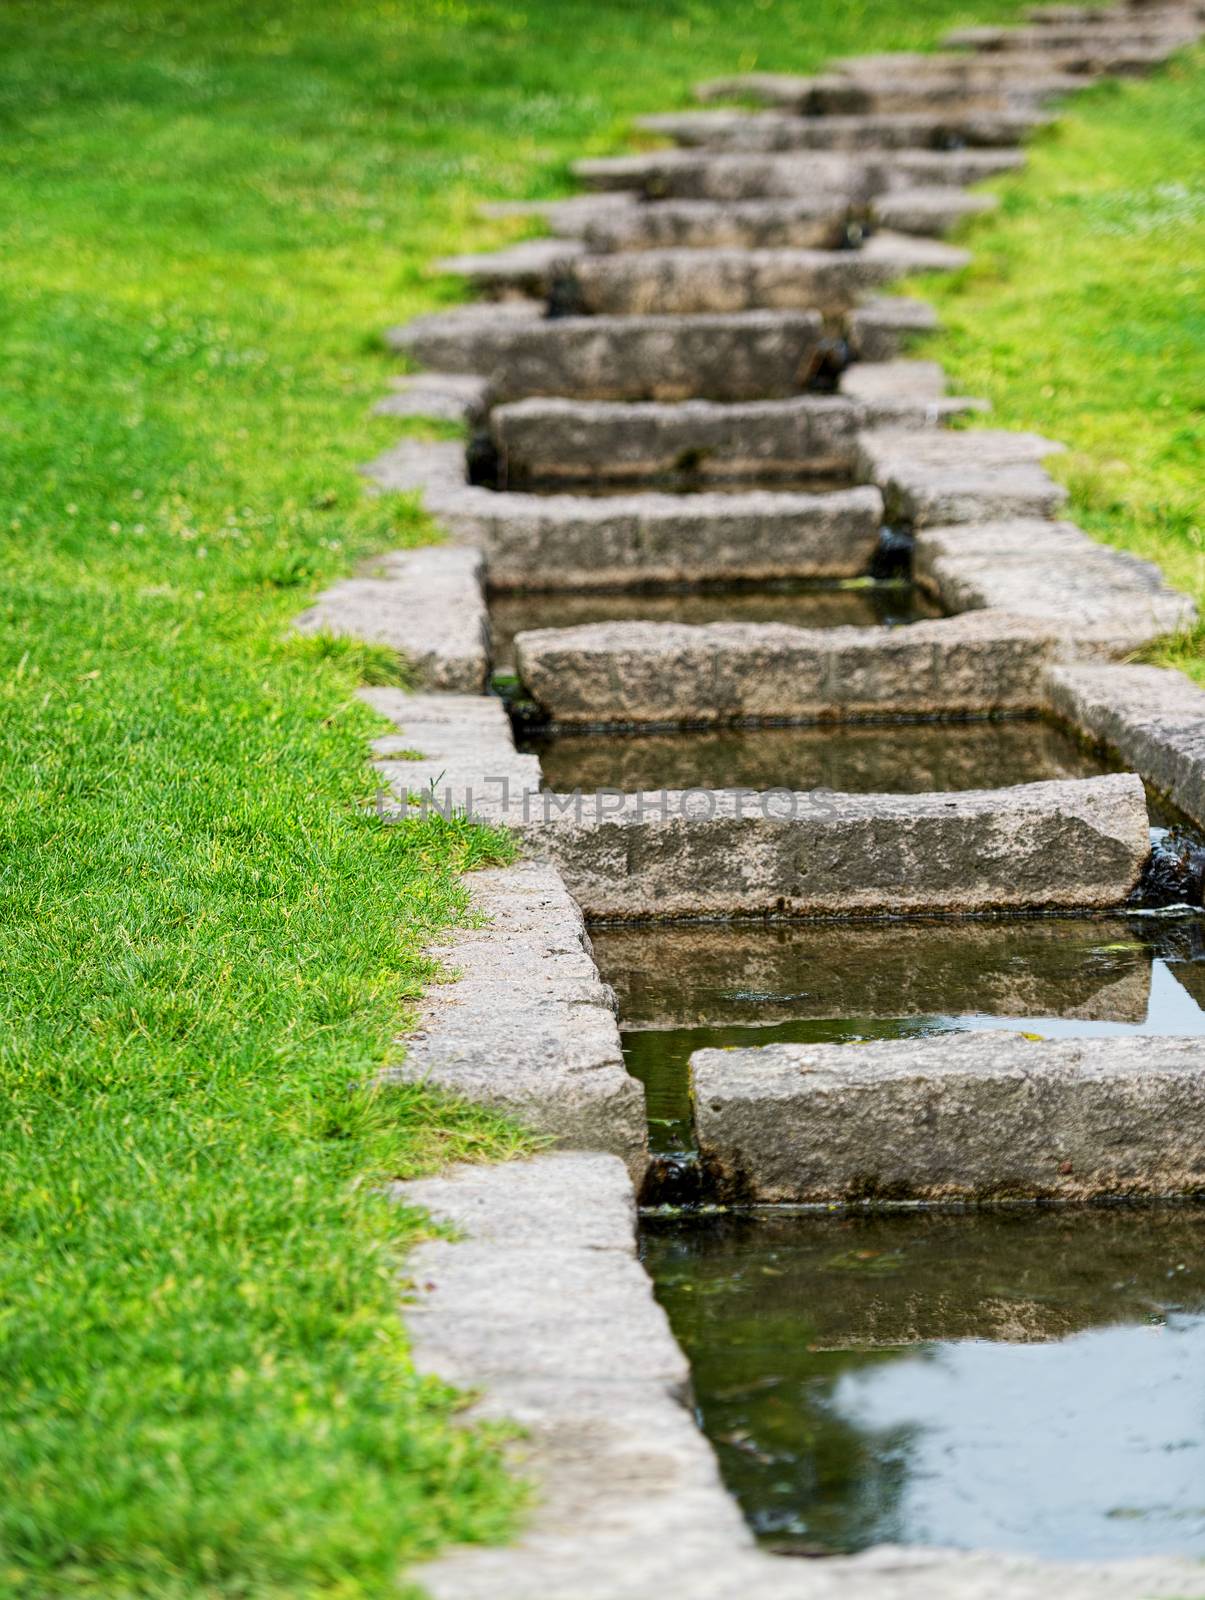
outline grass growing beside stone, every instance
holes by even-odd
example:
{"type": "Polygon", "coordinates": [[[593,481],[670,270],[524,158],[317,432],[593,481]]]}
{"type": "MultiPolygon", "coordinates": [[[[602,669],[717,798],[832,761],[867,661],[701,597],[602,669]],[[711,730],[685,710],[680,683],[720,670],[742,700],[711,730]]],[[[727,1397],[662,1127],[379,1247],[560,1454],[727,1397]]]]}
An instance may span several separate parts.
{"type": "Polygon", "coordinates": [[[378,1199],[372,1180],[457,1156],[504,1157],[522,1140],[496,1118],[413,1091],[376,1097],[350,1092],[387,1058],[400,1015],[432,974],[420,947],[461,912],[458,871],[503,856],[498,838],[460,825],[387,830],[361,813],[371,719],[352,697],[357,682],[397,680],[399,667],[379,652],[288,641],[286,627],[314,591],[370,552],[432,536],[412,507],[364,498],[353,468],[398,432],[365,414],[390,370],[374,332],[447,294],[423,275],[431,255],[496,242],[517,230],[471,216],[475,196],[554,192],[572,155],[611,149],[628,114],[683,102],[693,77],[757,65],[807,70],[840,51],[915,47],[955,22],[1015,16],[1020,0],[935,0],[594,3],[375,0],[336,8],[313,1],[9,0],[0,17],[0,256],[5,566],[0,674],[3,696],[4,1118],[0,1133],[0,1595],[175,1600],[395,1594],[397,1565],[450,1539],[501,1537],[517,1508],[490,1440],[455,1428],[451,1397],[413,1376],[394,1315],[395,1272],[416,1226],[378,1199]]]}
{"type": "MultiPolygon", "coordinates": [[[[1196,51],[1147,81],[1103,84],[1074,98],[1070,116],[1035,143],[1026,172],[997,183],[1002,208],[964,230],[975,261],[953,280],[926,280],[920,291],[939,307],[947,331],[932,341],[932,351],[947,364],[958,392],[987,395],[996,409],[990,424],[1032,428],[1067,444],[1070,452],[1047,463],[1072,492],[1067,514],[1098,538],[1153,560],[1205,610],[1205,184],[1205,52],[1196,51]]],[[[1179,666],[1205,682],[1205,632],[1153,650],[1149,659],[1179,666]]]]}

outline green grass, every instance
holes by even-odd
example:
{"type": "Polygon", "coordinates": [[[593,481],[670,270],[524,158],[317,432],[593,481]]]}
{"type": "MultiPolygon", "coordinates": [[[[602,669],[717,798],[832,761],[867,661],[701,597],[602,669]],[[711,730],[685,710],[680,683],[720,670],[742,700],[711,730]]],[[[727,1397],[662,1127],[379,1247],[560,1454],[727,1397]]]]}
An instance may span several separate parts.
{"type": "MultiPolygon", "coordinates": [[[[1075,98],[1073,114],[1035,143],[1027,172],[997,183],[1001,209],[965,231],[975,262],[955,279],[919,290],[938,306],[948,331],[930,343],[953,375],[958,392],[987,395],[996,409],[988,424],[1031,427],[1069,445],[1069,454],[1048,464],[1072,491],[1068,515],[1097,537],[1153,560],[1205,610],[1205,152],[1205,52],[1195,52],[1150,81],[1106,84],[1075,98]]],[[[1205,683],[1205,636],[1200,632],[1151,651],[1149,658],[1181,666],[1205,683]]]]}
{"type": "MultiPolygon", "coordinates": [[[[390,369],[375,332],[454,292],[425,274],[432,255],[510,238],[524,226],[477,220],[476,197],[559,192],[572,155],[615,148],[629,114],[684,102],[694,76],[757,66],[807,70],[840,51],[917,46],[951,23],[1015,15],[1021,0],[758,0],[744,7],[718,1],[364,0],[336,8],[315,0],[9,0],[0,15],[0,394],[5,574],[0,672],[3,700],[4,1117],[0,1139],[0,1593],[28,1600],[297,1600],[395,1595],[398,1566],[450,1540],[503,1537],[519,1511],[492,1438],[456,1427],[454,1396],[414,1376],[394,1312],[396,1272],[422,1223],[383,1204],[372,1180],[523,1147],[499,1120],[413,1090],[375,1097],[351,1091],[389,1058],[400,1020],[431,973],[420,947],[463,911],[457,871],[501,856],[499,840],[459,824],[384,828],[358,805],[373,786],[363,755],[374,721],[353,697],[358,682],[397,681],[400,666],[379,651],[287,638],[287,624],[316,589],[369,553],[433,535],[410,504],[364,497],[353,468],[396,436],[397,426],[366,416],[390,369]]],[[[1144,359],[1099,315],[1105,351],[1073,358],[1142,416],[1107,446],[1133,470],[1138,446],[1167,518],[1140,522],[1159,549],[1192,545],[1166,465],[1182,423],[1182,358],[1163,358],[1167,327],[1124,305],[1144,359]]],[[[951,318],[1042,290],[1042,274],[1012,284],[1002,240],[1030,227],[1017,198],[978,242],[1005,275],[961,285],[951,318]]],[[[1144,276],[1165,245],[1142,203],[1119,219],[1138,235],[1096,241],[1103,296],[1118,262],[1144,276]]],[[[1105,145],[1136,150],[1167,90],[1152,87],[1099,102],[1105,145]]],[[[981,381],[1018,420],[1056,368],[1019,347],[1011,389],[981,381]]],[[[1184,170],[1188,89],[1146,161],[1144,185],[1184,170]]],[[[1065,155],[1093,174],[1097,158],[1073,131],[1039,155],[1039,182],[1057,186],[1065,155]]],[[[1040,422],[1094,459],[1072,399],[1040,422]]],[[[1065,257],[1061,328],[1093,328],[1065,257]]],[[[1005,364],[956,332],[949,358],[968,370],[1005,364]]],[[[1049,232],[1027,246],[1049,273],[1049,232]]]]}
{"type": "Polygon", "coordinates": [[[517,1134],[489,1116],[415,1091],[375,1097],[352,1091],[389,1057],[400,1020],[431,973],[419,950],[462,910],[457,869],[498,857],[499,841],[463,826],[384,828],[358,806],[372,786],[363,751],[374,724],[352,691],[399,674],[380,652],[287,640],[287,624],[317,588],[370,552],[431,536],[411,505],[365,498],[353,469],[397,433],[365,413],[390,371],[376,331],[448,294],[424,275],[430,256],[515,231],[472,220],[473,196],[554,190],[572,154],[610,147],[627,113],[684,100],[692,76],[744,65],[814,66],[829,50],[913,45],[959,19],[1015,13],[1017,0],[719,4],[363,0],[338,8],[313,0],[9,0],[0,14],[0,366],[5,554],[0,680],[3,703],[3,1121],[0,1137],[0,1592],[29,1600],[393,1595],[399,1566],[449,1540],[499,1538],[513,1527],[518,1502],[490,1438],[456,1428],[453,1396],[413,1375],[394,1310],[396,1272],[419,1226],[375,1195],[374,1178],[518,1149],[517,1134]]]}

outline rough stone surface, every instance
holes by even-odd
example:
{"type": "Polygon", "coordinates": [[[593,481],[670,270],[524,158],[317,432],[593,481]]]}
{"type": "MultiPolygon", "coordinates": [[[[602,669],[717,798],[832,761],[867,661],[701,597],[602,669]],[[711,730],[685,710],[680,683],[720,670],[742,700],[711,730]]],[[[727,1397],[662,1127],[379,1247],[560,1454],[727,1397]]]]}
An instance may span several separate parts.
{"type": "Polygon", "coordinates": [[[563,629],[542,629],[518,634],[515,645],[519,676],[526,689],[557,724],[663,725],[1033,710],[1043,706],[1042,668],[1055,659],[1057,630],[1003,614],[985,611],[892,629],[844,627],[809,629],[778,623],[719,623],[700,625],[646,622],[598,623],[563,629]]]}
{"type": "Polygon", "coordinates": [[[871,486],[820,494],[766,490],[683,494],[643,492],[603,497],[501,493],[467,485],[464,450],[459,444],[406,441],[366,469],[381,488],[423,493],[424,505],[450,536],[482,551],[489,584],[492,589],[572,587],[591,590],[647,582],[699,582],[724,577],[743,580],[857,576],[868,570],[876,549],[882,520],[882,496],[871,486]]]}
{"type": "Polygon", "coordinates": [[[802,388],[817,357],[823,323],[816,313],[757,311],[715,316],[586,317],[544,318],[537,307],[520,301],[461,308],[420,318],[386,336],[393,347],[423,365],[443,371],[485,376],[499,402],[537,394],[607,399],[664,399],[701,398],[736,400],[790,395],[802,388]]]}
{"type": "Polygon", "coordinates": [[[733,110],[666,113],[636,118],[637,126],[687,147],[755,151],[783,151],[797,149],[852,151],[916,148],[948,149],[963,146],[1012,146],[1050,118],[1036,110],[883,113],[803,117],[771,112],[756,114],[733,110]]]}
{"type": "Polygon", "coordinates": [[[567,264],[557,286],[576,308],[593,314],[630,315],[736,312],[753,309],[817,309],[830,315],[849,308],[863,295],[908,274],[953,270],[968,263],[968,253],[933,240],[876,234],[862,249],[833,251],[678,249],[580,256],[567,264]]]}
{"type": "Polygon", "coordinates": [[[938,363],[926,361],[897,359],[883,362],[856,362],[846,369],[839,382],[838,391],[858,404],[866,425],[871,428],[906,425],[913,427],[933,426],[955,415],[988,409],[987,402],[979,399],[946,396],[945,375],[938,363]]]}
{"type": "Polygon", "coordinates": [[[1205,691],[1177,671],[1145,666],[1066,666],[1051,670],[1046,681],[1051,707],[1076,727],[1115,750],[1198,824],[1205,828],[1205,691]]]}
{"type": "Polygon", "coordinates": [[[448,257],[435,262],[435,270],[441,273],[466,279],[481,293],[498,296],[542,295],[557,272],[586,248],[580,240],[553,237],[525,240],[497,251],[448,257]]]}
{"type": "Polygon", "coordinates": [[[760,1048],[698,1051],[691,1058],[692,1092],[701,1155],[722,1195],[766,1203],[883,1199],[906,1200],[1031,1198],[1081,1200],[1100,1195],[1166,1195],[1194,1193],[1205,1186],[1205,1041],[1133,1037],[1034,1042],[1016,1033],[991,1032],[920,1041],[873,1041],[860,1045],[773,1045],[760,1048]]]}
{"type": "Polygon", "coordinates": [[[584,235],[589,248],[595,251],[635,251],[684,248],[771,249],[831,249],[843,243],[850,216],[849,206],[823,198],[803,198],[728,201],[668,200],[654,204],[617,209],[590,223],[584,235]]]}
{"type": "Polygon", "coordinates": [[[515,797],[538,788],[541,776],[536,756],[516,753],[509,717],[501,700],[483,695],[409,694],[395,688],[362,689],[360,698],[394,723],[398,732],[374,740],[373,747],[378,772],[400,801],[411,795],[445,809],[472,811],[480,804],[496,804],[504,783],[515,797]]]}
{"type": "Polygon", "coordinates": [[[1073,524],[1023,520],[920,529],[916,541],[914,568],[918,580],[935,591],[946,608],[958,612],[979,608],[1001,610],[1045,622],[1064,631],[1068,655],[1118,657],[1191,623],[1197,616],[1192,601],[1170,589],[1155,566],[1128,553],[1101,546],[1073,524]]]}
{"type": "Polygon", "coordinates": [[[552,233],[560,237],[582,237],[591,225],[634,207],[640,201],[637,193],[618,190],[603,194],[580,194],[553,200],[517,200],[485,203],[479,209],[484,217],[539,217],[546,221],[552,233]]]}
{"type": "Polygon", "coordinates": [[[394,378],[391,382],[392,393],[373,406],[374,414],[401,417],[420,416],[457,423],[475,423],[484,416],[490,401],[488,383],[482,378],[472,375],[426,372],[394,378]]]}
{"type": "Polygon", "coordinates": [[[847,320],[847,334],[852,353],[860,360],[869,363],[879,363],[891,360],[901,354],[914,336],[935,330],[939,325],[935,310],[925,302],[908,298],[888,296],[873,298],[851,312],[847,320]]]}
{"type": "Polygon", "coordinates": [[[705,103],[734,99],[750,100],[805,116],[868,114],[931,113],[941,108],[971,111],[1026,109],[1085,86],[1085,78],[1053,70],[1043,58],[1012,55],[988,64],[969,56],[902,55],[893,63],[890,57],[868,58],[879,66],[847,64],[846,69],[805,77],[783,74],[745,74],[698,84],[695,96],[705,103]]]}
{"type": "Polygon", "coordinates": [[[888,518],[909,521],[919,527],[943,523],[976,522],[1050,515],[1065,503],[1068,493],[1038,465],[1044,457],[1064,450],[1062,445],[1035,435],[980,429],[958,432],[922,431],[888,428],[861,433],[857,451],[859,475],[883,489],[888,518]]]}
{"type": "Polygon", "coordinates": [[[901,233],[920,235],[938,235],[947,232],[968,216],[982,214],[998,206],[998,197],[992,194],[966,192],[946,186],[920,186],[891,191],[876,198],[871,209],[872,218],[878,225],[901,233]]]}
{"type": "MultiPolygon", "coordinates": [[[[580,911],[555,870],[541,862],[523,862],[510,868],[470,873],[465,880],[473,908],[486,922],[481,926],[460,928],[448,943],[431,951],[456,975],[428,990],[421,1003],[418,1027],[404,1037],[405,1057],[383,1076],[382,1082],[421,1082],[513,1114],[521,1123],[572,1148],[608,1152],[621,1157],[638,1183],[648,1160],[643,1088],[625,1071],[611,992],[599,979],[580,911]]],[[[498,1321],[483,1312],[483,1319],[462,1329],[461,1348],[483,1359],[498,1337],[498,1321]]],[[[604,1344],[609,1330],[600,1327],[594,1336],[604,1344]]]]}
{"type": "Polygon", "coordinates": [[[390,647],[403,657],[419,687],[469,693],[483,690],[487,673],[487,622],[480,555],[474,551],[439,546],[392,553],[375,564],[380,576],[346,579],[331,587],[295,624],[305,634],[327,633],[354,637],[390,647]]]}
{"type": "Polygon", "coordinates": [[[1105,908],[1122,904],[1135,885],[1150,850],[1145,795],[1138,777],[1122,774],[1005,789],[922,796],[757,795],[733,790],[590,797],[558,807],[520,830],[531,849],[553,862],[586,915],[602,919],[779,914],[787,916],[975,913],[995,910],[1105,908]]]}
{"type": "Polygon", "coordinates": [[[675,404],[587,402],[532,398],[494,409],[490,428],[509,481],[517,485],[530,478],[644,478],[671,474],[685,463],[702,478],[754,475],[830,475],[851,470],[861,412],[851,401],[840,397],[808,395],[794,398],[721,404],[696,399],[675,404]]]}

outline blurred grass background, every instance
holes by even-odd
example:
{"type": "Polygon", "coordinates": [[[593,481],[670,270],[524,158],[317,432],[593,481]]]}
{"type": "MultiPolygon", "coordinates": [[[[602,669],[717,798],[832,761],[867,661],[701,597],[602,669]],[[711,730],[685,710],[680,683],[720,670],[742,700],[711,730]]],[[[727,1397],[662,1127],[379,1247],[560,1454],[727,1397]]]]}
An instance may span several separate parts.
{"type": "MultiPolygon", "coordinates": [[[[376,331],[454,293],[425,274],[431,255],[497,243],[522,227],[476,219],[478,197],[562,193],[571,156],[616,149],[630,113],[684,103],[696,76],[755,67],[805,71],[842,52],[925,46],[947,25],[1015,16],[1020,0],[778,0],[487,4],[469,0],[205,0],[9,0],[0,13],[0,295],[4,564],[0,672],[3,700],[4,1123],[0,1129],[0,1592],[27,1600],[360,1597],[397,1594],[399,1566],[453,1539],[497,1539],[513,1528],[521,1497],[502,1473],[495,1439],[456,1427],[456,1398],[413,1375],[395,1315],[397,1273],[421,1224],[380,1200],[373,1179],[526,1148],[500,1120],[421,1092],[349,1093],[389,1057],[400,1018],[432,974],[422,943],[464,913],[459,870],[505,857],[505,842],[461,825],[385,829],[362,813],[371,718],[353,699],[359,681],[399,681],[400,666],[378,652],[289,640],[286,626],[313,592],[369,552],[433,536],[407,501],[366,499],[354,469],[398,433],[366,412],[390,373],[376,331]]],[[[1201,72],[1185,68],[1157,83],[1103,91],[1037,153],[1036,185],[1008,184],[1005,212],[973,233],[983,261],[941,297],[953,332],[940,348],[970,389],[993,393],[1001,422],[1033,422],[1074,442],[1079,500],[1095,531],[1160,553],[1179,576],[1201,547],[1184,466],[1194,395],[1187,248],[1201,215],[1184,161],[1201,72]]]]}

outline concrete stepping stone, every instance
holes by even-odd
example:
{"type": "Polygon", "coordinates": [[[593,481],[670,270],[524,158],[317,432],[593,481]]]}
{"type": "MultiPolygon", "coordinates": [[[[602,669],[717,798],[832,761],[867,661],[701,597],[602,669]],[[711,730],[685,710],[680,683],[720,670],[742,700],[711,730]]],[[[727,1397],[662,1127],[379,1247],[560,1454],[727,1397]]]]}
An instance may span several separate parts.
{"type": "Polygon", "coordinates": [[[647,622],[614,622],[518,633],[514,644],[518,675],[525,689],[556,726],[674,726],[861,718],[903,715],[957,715],[1040,711],[1046,705],[1042,671],[1059,657],[1059,629],[1013,615],[984,610],[895,628],[800,628],[780,623],[715,623],[699,625],[647,622]]]}
{"type": "Polygon", "coordinates": [[[446,257],[435,261],[433,270],[439,273],[469,279],[480,294],[542,297],[554,273],[586,248],[580,240],[553,237],[526,240],[496,251],[446,257]]]}
{"type": "Polygon", "coordinates": [[[457,423],[475,423],[484,417],[491,399],[487,381],[475,375],[424,372],[396,377],[390,380],[392,393],[374,405],[372,414],[399,417],[423,417],[457,423]]]}
{"type": "Polygon", "coordinates": [[[1105,50],[1172,53],[1181,46],[1194,42],[1197,32],[1194,20],[1182,13],[1165,21],[1149,22],[1138,18],[1128,23],[1113,23],[1107,26],[1092,24],[1052,24],[1024,27],[971,26],[951,30],[942,41],[947,47],[989,53],[1018,51],[1047,53],[1056,58],[1064,53],[1105,50]]]}
{"type": "Polygon", "coordinates": [[[978,429],[961,432],[921,431],[888,428],[861,433],[857,445],[857,476],[876,484],[883,492],[889,521],[902,520],[921,527],[944,523],[996,521],[1016,517],[1049,517],[1067,501],[1067,492],[1038,465],[1046,456],[1063,451],[1063,445],[1030,434],[978,429]]]}
{"type": "Polygon", "coordinates": [[[1188,597],[1171,590],[1154,564],[1098,543],[1073,524],[1017,520],[1004,522],[920,529],[916,539],[914,568],[918,581],[938,594],[944,606],[958,612],[979,608],[1012,612],[1062,627],[1083,656],[1122,656],[1161,637],[1192,625],[1197,613],[1188,597]]]}
{"type": "Polygon", "coordinates": [[[894,114],[935,112],[941,109],[975,111],[1025,110],[1086,86],[1083,77],[1052,70],[1044,58],[1007,57],[998,64],[985,64],[972,57],[938,57],[867,58],[876,64],[812,76],[752,74],[713,80],[696,85],[696,98],[705,103],[735,99],[758,101],[773,108],[805,116],[894,114]]]}
{"type": "Polygon", "coordinates": [[[905,275],[956,270],[970,263],[969,253],[934,240],[878,233],[859,250],[665,250],[603,255],[586,255],[563,265],[554,292],[574,310],[596,315],[635,315],[720,313],[759,309],[817,309],[828,315],[850,308],[860,297],[905,275]]]}
{"type": "Polygon", "coordinates": [[[553,234],[563,237],[581,237],[590,226],[636,206],[641,198],[634,192],[618,190],[600,194],[579,194],[552,200],[517,200],[484,202],[478,208],[482,216],[489,218],[522,217],[537,217],[544,220],[553,234]]]}
{"type": "Polygon", "coordinates": [[[324,592],[294,625],[300,633],[349,637],[387,646],[403,658],[417,686],[459,693],[482,693],[488,673],[487,616],[482,586],[482,560],[477,550],[425,547],[383,555],[375,565],[377,575],[343,580],[324,592]]]}
{"type": "Polygon", "coordinates": [[[906,796],[691,791],[547,798],[545,813],[518,830],[531,849],[555,865],[586,916],[601,920],[751,915],[837,916],[970,913],[1038,909],[1104,909],[1122,904],[1137,882],[1150,850],[1145,794],[1137,776],[1120,774],[984,791],[906,796]]]}
{"type": "Polygon", "coordinates": [[[808,394],[787,399],[722,404],[695,400],[672,404],[596,402],[531,398],[495,408],[489,422],[507,484],[518,486],[533,479],[651,479],[687,470],[701,479],[847,474],[853,466],[857,431],[863,420],[859,407],[846,397],[808,394]]]}
{"type": "Polygon", "coordinates": [[[468,485],[464,448],[457,443],[404,442],[367,469],[375,482],[387,490],[422,493],[426,509],[453,538],[481,551],[490,589],[541,588],[610,589],[632,584],[855,577],[868,571],[877,549],[882,521],[882,496],[871,486],[819,494],[751,489],[739,492],[682,494],[648,492],[604,497],[502,493],[468,485]]]}
{"type": "Polygon", "coordinates": [[[539,789],[540,771],[536,756],[517,752],[506,707],[498,697],[449,693],[418,694],[383,688],[362,690],[361,697],[371,708],[395,723],[399,731],[373,740],[374,765],[382,780],[391,786],[399,802],[408,796],[416,807],[426,801],[431,808],[472,810],[476,805],[496,802],[502,785],[515,797],[539,789]]]}
{"type": "Polygon", "coordinates": [[[999,207],[999,197],[993,194],[968,192],[947,186],[918,186],[888,192],[876,197],[871,204],[870,216],[873,223],[899,233],[927,236],[938,236],[947,233],[969,216],[981,215],[999,207]]]}
{"type": "Polygon", "coordinates": [[[1051,121],[1049,114],[1031,110],[874,113],[804,117],[768,112],[757,114],[733,110],[695,111],[639,116],[636,126],[686,147],[767,152],[798,150],[870,151],[913,147],[939,149],[1015,146],[1036,128],[1051,121]]]}
{"type": "Polygon", "coordinates": [[[917,336],[937,330],[939,323],[935,310],[924,301],[911,298],[886,296],[871,298],[853,310],[846,319],[846,334],[851,353],[857,360],[869,363],[880,363],[895,359],[917,336]]]}
{"type": "Polygon", "coordinates": [[[588,248],[596,252],[653,250],[671,248],[808,249],[832,249],[844,243],[851,220],[851,208],[842,201],[802,196],[791,198],[734,201],[668,200],[622,209],[589,224],[584,235],[588,248]]]}
{"type": "Polygon", "coordinates": [[[728,400],[791,395],[802,389],[820,354],[824,323],[816,313],[756,311],[716,316],[545,318],[539,306],[516,301],[463,307],[419,318],[386,334],[387,344],[417,363],[439,371],[482,375],[500,402],[535,394],[607,399],[677,399],[693,397],[728,400]]]}
{"type": "Polygon", "coordinates": [[[1048,691],[1053,709],[1086,734],[1115,751],[1200,826],[1205,827],[1205,690],[1177,671],[1147,666],[1070,664],[1049,672],[1048,691]]]}
{"type": "Polygon", "coordinates": [[[1020,1199],[1084,1200],[1100,1196],[1163,1196],[1195,1193],[1205,1179],[1200,1130],[1205,1113],[1205,1054],[1199,1040],[1149,1037],[1035,1041],[1005,1031],[926,1040],[872,1041],[859,1046],[782,1044],[749,1049],[698,1051],[690,1062],[701,1158],[721,1197],[760,1204],[888,1200],[1020,1199]]]}
{"type": "Polygon", "coordinates": [[[954,416],[988,409],[987,401],[947,396],[945,372],[937,362],[903,359],[881,362],[856,362],[847,368],[839,380],[838,392],[857,403],[869,427],[889,425],[931,426],[954,416]]]}

